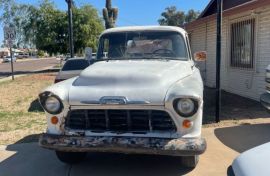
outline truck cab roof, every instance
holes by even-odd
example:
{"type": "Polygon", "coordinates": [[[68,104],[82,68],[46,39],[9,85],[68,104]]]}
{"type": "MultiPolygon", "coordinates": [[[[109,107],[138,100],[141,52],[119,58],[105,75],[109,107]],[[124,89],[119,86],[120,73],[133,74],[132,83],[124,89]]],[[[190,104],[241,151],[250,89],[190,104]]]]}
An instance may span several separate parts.
{"type": "Polygon", "coordinates": [[[106,30],[102,33],[102,35],[110,33],[125,32],[130,32],[139,31],[137,32],[144,31],[172,31],[180,33],[183,35],[187,34],[187,32],[183,29],[179,27],[169,26],[131,26],[129,27],[119,27],[106,30]]]}

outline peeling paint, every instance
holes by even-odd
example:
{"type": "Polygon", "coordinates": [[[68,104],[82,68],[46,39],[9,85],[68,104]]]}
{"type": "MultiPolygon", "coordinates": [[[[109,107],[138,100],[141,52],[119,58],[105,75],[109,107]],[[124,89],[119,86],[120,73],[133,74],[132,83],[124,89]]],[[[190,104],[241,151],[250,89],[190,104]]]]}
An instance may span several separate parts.
{"type": "Polygon", "coordinates": [[[40,139],[40,146],[50,149],[63,151],[82,152],[91,152],[89,151],[103,152],[131,153],[152,154],[164,155],[181,156],[185,156],[198,155],[203,153],[206,149],[206,140],[201,138],[185,139],[182,138],[178,139],[150,138],[130,137],[89,137],[81,136],[83,137],[73,136],[64,136],[43,134],[40,139]]]}

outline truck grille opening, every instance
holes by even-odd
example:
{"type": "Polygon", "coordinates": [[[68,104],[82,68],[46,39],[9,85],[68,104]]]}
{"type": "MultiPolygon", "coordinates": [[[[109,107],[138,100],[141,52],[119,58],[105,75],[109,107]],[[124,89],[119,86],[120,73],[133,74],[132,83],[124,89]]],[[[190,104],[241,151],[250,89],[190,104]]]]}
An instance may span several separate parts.
{"type": "Polygon", "coordinates": [[[168,113],[164,111],[156,110],[71,110],[66,120],[65,126],[67,129],[80,130],[88,130],[96,132],[103,132],[107,131],[114,132],[150,132],[155,131],[172,132],[177,131],[173,121],[168,113]]]}

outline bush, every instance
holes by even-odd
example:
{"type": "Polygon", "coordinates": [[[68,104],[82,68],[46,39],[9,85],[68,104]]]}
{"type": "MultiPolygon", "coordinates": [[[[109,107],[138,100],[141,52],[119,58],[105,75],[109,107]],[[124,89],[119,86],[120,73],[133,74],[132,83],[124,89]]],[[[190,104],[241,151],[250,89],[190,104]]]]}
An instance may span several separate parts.
{"type": "Polygon", "coordinates": [[[38,57],[44,57],[45,56],[45,52],[41,50],[38,50],[38,54],[37,52],[38,57]]]}

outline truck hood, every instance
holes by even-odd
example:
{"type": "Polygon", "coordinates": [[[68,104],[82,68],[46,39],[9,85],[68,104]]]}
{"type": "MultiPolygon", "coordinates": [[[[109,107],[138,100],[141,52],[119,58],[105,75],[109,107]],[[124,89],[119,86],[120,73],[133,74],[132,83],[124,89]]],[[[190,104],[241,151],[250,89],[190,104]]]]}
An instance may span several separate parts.
{"type": "Polygon", "coordinates": [[[121,60],[117,61],[105,61],[97,62],[86,69],[80,75],[73,83],[69,91],[69,105],[101,104],[101,100],[105,97],[109,97],[113,99],[115,97],[120,97],[125,99],[127,104],[137,104],[142,103],[152,105],[164,105],[164,99],[169,88],[176,82],[192,74],[191,63],[187,61],[163,60],[136,60],[138,61],[130,60],[121,60]]]}

